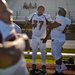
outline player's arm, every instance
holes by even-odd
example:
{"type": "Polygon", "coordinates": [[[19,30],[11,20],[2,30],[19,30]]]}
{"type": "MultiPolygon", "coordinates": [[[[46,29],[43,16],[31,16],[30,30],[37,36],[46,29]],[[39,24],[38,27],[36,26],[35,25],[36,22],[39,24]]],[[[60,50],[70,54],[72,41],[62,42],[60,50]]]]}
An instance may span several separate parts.
{"type": "Polygon", "coordinates": [[[34,28],[37,26],[37,22],[38,21],[34,20],[32,25],[32,20],[35,14],[31,14],[28,18],[28,21],[26,25],[29,27],[34,28]]]}
{"type": "Polygon", "coordinates": [[[61,24],[55,21],[55,22],[52,23],[51,21],[47,28],[49,28],[51,30],[54,28],[56,28],[60,26],[61,26],[61,24]]]}
{"type": "Polygon", "coordinates": [[[34,28],[37,26],[37,22],[38,21],[34,20],[34,24],[32,24],[32,21],[28,21],[27,24],[27,26],[31,26],[29,27],[34,28]]]}
{"type": "Polygon", "coordinates": [[[28,27],[32,28],[32,22],[29,20],[26,24],[26,28],[30,28],[28,27]]]}
{"type": "Polygon", "coordinates": [[[61,24],[56,22],[51,23],[53,22],[48,22],[47,29],[48,29],[47,34],[45,38],[46,42],[47,40],[47,39],[49,36],[52,29],[57,27],[61,26],[61,24]]]}
{"type": "Polygon", "coordinates": [[[47,32],[46,36],[43,40],[43,43],[46,43],[51,31],[51,30],[48,26],[53,22],[51,21],[47,21],[47,26],[46,30],[47,32]]]}
{"type": "Polygon", "coordinates": [[[53,22],[52,24],[52,22],[48,22],[47,27],[48,29],[47,34],[45,38],[46,39],[42,39],[44,44],[45,43],[46,43],[47,40],[49,36],[52,29],[57,27],[61,26],[61,24],[57,22],[53,22]]]}
{"type": "Polygon", "coordinates": [[[43,43],[46,43],[51,31],[52,30],[48,30],[47,33],[46,37],[43,39],[41,39],[43,43]]]}
{"type": "Polygon", "coordinates": [[[57,27],[61,26],[62,19],[59,17],[56,18],[54,22],[53,21],[50,16],[49,14],[49,17],[46,18],[45,16],[47,27],[47,28],[51,29],[50,30],[57,27]]]}
{"type": "Polygon", "coordinates": [[[41,39],[43,43],[46,43],[51,31],[51,28],[50,30],[49,26],[52,22],[53,21],[48,21],[46,18],[46,27],[47,25],[46,30],[46,37],[43,39],[41,39]]]}
{"type": "Polygon", "coordinates": [[[56,16],[55,21],[51,23],[50,23],[48,28],[51,29],[56,28],[62,25],[63,21],[63,20],[60,16],[56,16]]]}
{"type": "Polygon", "coordinates": [[[62,33],[64,33],[65,34],[69,28],[69,25],[66,25],[66,26],[62,33]]]}

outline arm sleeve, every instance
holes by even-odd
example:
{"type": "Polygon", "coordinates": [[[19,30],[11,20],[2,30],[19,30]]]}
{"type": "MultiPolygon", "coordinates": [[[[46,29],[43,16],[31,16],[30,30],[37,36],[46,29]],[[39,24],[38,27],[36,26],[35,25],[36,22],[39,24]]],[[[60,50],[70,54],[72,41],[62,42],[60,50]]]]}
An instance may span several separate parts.
{"type": "Polygon", "coordinates": [[[57,27],[57,30],[62,32],[65,28],[66,26],[66,22],[65,18],[61,16],[57,16],[55,22],[56,20],[56,22],[61,24],[61,26],[57,27]]]}
{"type": "Polygon", "coordinates": [[[63,24],[63,20],[61,16],[57,16],[55,20],[57,23],[63,24]]]}
{"type": "Polygon", "coordinates": [[[30,21],[32,17],[35,13],[34,13],[32,14],[31,14],[27,17],[29,21],[30,21]]]}
{"type": "Polygon", "coordinates": [[[45,14],[46,19],[49,21],[53,21],[51,18],[51,16],[47,14],[45,14]]]}
{"type": "Polygon", "coordinates": [[[71,24],[71,20],[70,19],[66,19],[69,21],[67,23],[70,27],[71,24]]]}

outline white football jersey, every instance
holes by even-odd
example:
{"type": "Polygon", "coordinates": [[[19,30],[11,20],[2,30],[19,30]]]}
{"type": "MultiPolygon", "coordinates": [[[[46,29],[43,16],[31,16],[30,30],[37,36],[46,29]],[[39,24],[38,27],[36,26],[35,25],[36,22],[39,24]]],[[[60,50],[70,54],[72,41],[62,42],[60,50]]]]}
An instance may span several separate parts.
{"type": "Polygon", "coordinates": [[[62,25],[58,27],[53,29],[52,31],[51,29],[51,39],[59,40],[60,41],[64,41],[65,43],[65,34],[62,33],[66,26],[66,25],[70,25],[71,24],[71,20],[65,17],[61,16],[57,16],[55,20],[57,22],[61,24],[62,25]]]}
{"type": "Polygon", "coordinates": [[[11,25],[6,23],[1,20],[0,21],[0,32],[2,36],[2,40],[3,38],[2,42],[5,42],[5,39],[10,35],[14,34],[15,32],[15,30],[14,25],[11,25]]]}
{"type": "Polygon", "coordinates": [[[65,18],[68,22],[67,23],[70,27],[71,24],[71,20],[66,17],[65,18]]]}
{"type": "Polygon", "coordinates": [[[33,30],[32,30],[32,38],[33,36],[40,37],[44,38],[46,36],[46,19],[49,21],[51,21],[51,18],[50,15],[47,15],[47,14],[43,14],[44,15],[38,16],[37,13],[32,14],[28,17],[30,21],[31,19],[32,18],[32,24],[34,24],[35,21],[37,23],[37,26],[35,28],[33,28],[33,30]],[[40,28],[40,25],[41,25],[41,28],[40,28]],[[45,18],[47,18],[45,19],[45,18]],[[33,17],[32,17],[33,16],[33,17]]]}

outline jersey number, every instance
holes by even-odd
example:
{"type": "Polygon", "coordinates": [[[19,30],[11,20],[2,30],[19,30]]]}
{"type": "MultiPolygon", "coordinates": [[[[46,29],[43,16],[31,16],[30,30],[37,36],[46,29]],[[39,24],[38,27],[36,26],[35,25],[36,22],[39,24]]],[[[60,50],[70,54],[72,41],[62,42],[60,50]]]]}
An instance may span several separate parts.
{"type": "MultiPolygon", "coordinates": [[[[39,31],[41,29],[44,22],[45,21],[39,21],[40,25],[39,26],[39,31]]],[[[37,20],[35,20],[33,21],[36,26],[37,26],[37,20]]]]}

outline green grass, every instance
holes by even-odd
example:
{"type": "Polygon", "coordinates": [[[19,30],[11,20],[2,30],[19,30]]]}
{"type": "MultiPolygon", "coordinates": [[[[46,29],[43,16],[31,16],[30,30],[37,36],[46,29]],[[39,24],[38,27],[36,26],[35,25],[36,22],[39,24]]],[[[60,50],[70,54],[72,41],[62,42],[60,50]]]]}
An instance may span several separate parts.
{"type": "MultiPolygon", "coordinates": [[[[75,49],[64,49],[63,48],[62,53],[75,53],[75,49]]],[[[51,52],[51,49],[49,48],[46,49],[47,52],[51,52]]]]}
{"type": "MultiPolygon", "coordinates": [[[[55,62],[55,60],[46,60],[46,63],[54,64],[55,62]]],[[[32,63],[32,59],[26,59],[26,62],[32,63]]],[[[42,60],[41,59],[37,59],[36,62],[38,63],[42,63],[42,60]]]]}
{"type": "MultiPolygon", "coordinates": [[[[50,63],[54,64],[55,62],[55,61],[53,57],[54,56],[46,56],[46,63],[50,63]]],[[[63,49],[62,53],[75,53],[75,49],[63,49]]],[[[32,55],[25,55],[24,58],[25,56],[26,62],[31,62],[32,64],[32,55]]],[[[37,58],[36,62],[38,63],[42,63],[41,56],[37,56],[37,58]]],[[[62,55],[62,59],[65,60],[69,59],[70,55],[69,57],[63,57],[62,55]]],[[[47,52],[51,52],[51,49],[49,48],[46,49],[47,52]]],[[[74,59],[74,64],[75,62],[75,57],[73,57],[74,59]]],[[[39,49],[38,51],[40,51],[39,49]]]]}
{"type": "MultiPolygon", "coordinates": [[[[62,53],[75,53],[75,49],[64,49],[63,48],[62,53]]],[[[47,52],[51,52],[51,48],[47,48],[46,51],[47,52]]],[[[40,50],[41,49],[38,49],[38,53],[40,50]]],[[[31,49],[31,51],[32,51],[32,50],[31,49]]]]}
{"type": "MultiPolygon", "coordinates": [[[[46,56],[46,63],[53,63],[54,65],[55,61],[54,58],[51,56],[46,56]]],[[[28,62],[32,63],[32,55],[26,55],[24,56],[26,60],[26,62],[28,62]]],[[[37,56],[37,58],[36,62],[38,63],[42,63],[41,56],[37,56]]]]}
{"type": "MultiPolygon", "coordinates": [[[[50,63],[54,64],[55,62],[54,58],[52,57],[54,56],[46,56],[46,63],[50,63]]],[[[32,64],[32,55],[26,55],[24,56],[26,60],[26,62],[31,62],[32,64]]],[[[37,61],[35,62],[39,63],[42,63],[41,56],[37,56],[37,61]]],[[[66,57],[63,57],[62,55],[62,59],[65,60],[69,59],[70,56],[66,57]]],[[[75,62],[75,57],[73,57],[74,59],[74,64],[75,62]]]]}

